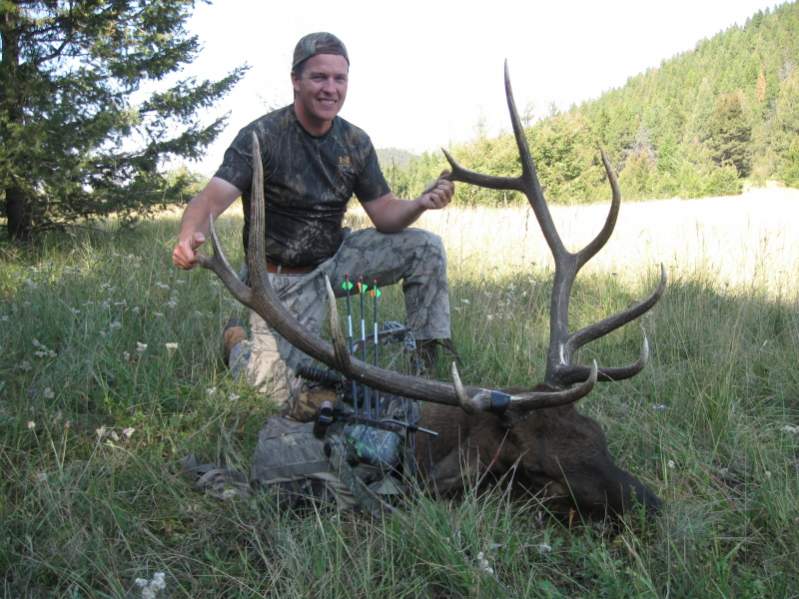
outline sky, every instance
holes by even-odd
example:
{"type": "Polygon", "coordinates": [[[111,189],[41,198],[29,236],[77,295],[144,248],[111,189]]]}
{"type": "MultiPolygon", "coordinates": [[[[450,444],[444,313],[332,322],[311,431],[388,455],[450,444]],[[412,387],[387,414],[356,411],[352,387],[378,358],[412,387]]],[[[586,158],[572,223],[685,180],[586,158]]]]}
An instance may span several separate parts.
{"type": "Polygon", "coordinates": [[[626,80],[680,53],[694,49],[699,41],[743,22],[754,13],[781,3],[767,0],[595,0],[527,1],[493,0],[407,0],[394,4],[351,0],[325,1],[214,0],[211,4],[198,4],[187,27],[200,38],[202,52],[186,72],[199,78],[220,78],[237,66],[247,63],[251,68],[235,89],[209,112],[209,117],[229,112],[228,125],[200,162],[187,164],[191,169],[211,176],[238,130],[271,109],[290,104],[292,96],[289,72],[294,46],[299,38],[312,31],[331,31],[346,43],[351,61],[348,96],[340,115],[365,130],[377,148],[395,147],[415,152],[430,151],[474,138],[480,128],[490,135],[511,129],[503,89],[503,63],[507,58],[518,108],[539,117],[548,114],[553,104],[562,110],[625,84],[626,80]]]}

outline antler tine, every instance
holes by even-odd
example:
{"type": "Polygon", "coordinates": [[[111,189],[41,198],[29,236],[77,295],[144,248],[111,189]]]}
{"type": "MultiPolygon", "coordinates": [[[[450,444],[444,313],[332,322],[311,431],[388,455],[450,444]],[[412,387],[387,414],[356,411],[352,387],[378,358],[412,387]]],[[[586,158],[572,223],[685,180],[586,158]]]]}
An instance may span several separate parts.
{"type": "Polygon", "coordinates": [[[548,396],[542,396],[544,392],[531,392],[513,395],[512,400],[523,409],[528,410],[556,407],[566,405],[577,401],[591,392],[598,379],[599,368],[596,361],[594,360],[590,369],[586,369],[586,378],[570,381],[570,383],[580,383],[574,386],[564,389],[558,391],[550,392],[548,396]]]}
{"type": "Polygon", "coordinates": [[[200,266],[214,272],[223,282],[238,301],[248,306],[251,306],[252,294],[252,290],[239,279],[226,257],[223,250],[214,226],[213,217],[210,217],[210,230],[213,252],[211,257],[198,253],[197,256],[197,261],[200,266]]]}
{"type": "Polygon", "coordinates": [[[347,348],[345,337],[339,322],[335,296],[329,278],[325,274],[325,284],[328,301],[330,333],[333,339],[333,347],[337,364],[336,369],[342,372],[349,373],[351,369],[350,355],[347,348]]]}
{"type": "Polygon", "coordinates": [[[251,187],[250,210],[251,214],[250,225],[251,229],[248,238],[247,261],[248,271],[251,284],[256,295],[260,292],[274,294],[265,268],[266,262],[265,204],[263,183],[264,177],[261,156],[260,144],[256,134],[252,132],[251,138],[252,148],[252,160],[253,178],[251,187]]]}
{"type": "Polygon", "coordinates": [[[553,221],[538,178],[534,160],[530,152],[529,147],[519,115],[516,107],[511,84],[507,59],[504,64],[504,74],[506,98],[515,138],[520,155],[522,167],[522,177],[525,187],[525,194],[536,216],[543,234],[557,265],[571,256],[564,246],[553,221]]]}
{"type": "Polygon", "coordinates": [[[446,149],[441,148],[451,167],[451,172],[445,177],[452,181],[457,181],[492,189],[507,190],[518,191],[524,193],[525,188],[521,177],[503,177],[487,175],[483,174],[463,168],[446,149]]]}
{"type": "Polygon", "coordinates": [[[617,221],[621,199],[621,195],[616,176],[612,169],[609,161],[603,149],[600,148],[600,153],[612,192],[612,200],[608,215],[602,228],[595,238],[580,251],[577,255],[577,268],[578,270],[600,250],[606,244],[614,229],[617,221]]]}
{"type": "MultiPolygon", "coordinates": [[[[626,379],[631,378],[641,372],[648,362],[650,354],[650,348],[648,338],[644,330],[642,343],[638,359],[634,362],[625,366],[619,367],[608,367],[600,368],[598,372],[598,380],[602,382],[614,382],[626,379]]],[[[562,384],[572,384],[582,380],[588,371],[585,366],[574,366],[569,371],[564,373],[562,380],[562,384]]]]}
{"type": "Polygon", "coordinates": [[[571,357],[581,347],[594,340],[606,335],[641,316],[653,307],[664,293],[667,282],[667,275],[664,265],[661,264],[660,280],[655,290],[645,299],[624,310],[580,330],[572,334],[565,345],[567,356],[571,357]]]}

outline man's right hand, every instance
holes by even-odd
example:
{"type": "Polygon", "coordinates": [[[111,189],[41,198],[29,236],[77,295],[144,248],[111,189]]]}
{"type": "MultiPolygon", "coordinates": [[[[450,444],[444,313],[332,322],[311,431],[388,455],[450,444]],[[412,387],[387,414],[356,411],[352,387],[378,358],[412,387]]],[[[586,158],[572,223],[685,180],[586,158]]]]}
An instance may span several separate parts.
{"type": "Polygon", "coordinates": [[[189,270],[195,267],[197,263],[197,258],[196,249],[205,242],[205,237],[202,233],[196,232],[192,236],[179,241],[174,248],[172,256],[173,262],[177,267],[185,270],[189,270]]]}

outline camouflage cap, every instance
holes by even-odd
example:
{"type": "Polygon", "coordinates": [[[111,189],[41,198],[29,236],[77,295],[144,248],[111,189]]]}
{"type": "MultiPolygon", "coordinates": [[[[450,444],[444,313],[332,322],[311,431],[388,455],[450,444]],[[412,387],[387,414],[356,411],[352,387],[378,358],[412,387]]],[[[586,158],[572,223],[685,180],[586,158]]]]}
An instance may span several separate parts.
{"type": "Polygon", "coordinates": [[[343,56],[349,65],[349,60],[346,48],[342,42],[333,34],[326,32],[314,32],[306,35],[300,39],[295,47],[292,65],[292,71],[296,70],[299,65],[306,60],[318,54],[331,54],[343,56]]]}

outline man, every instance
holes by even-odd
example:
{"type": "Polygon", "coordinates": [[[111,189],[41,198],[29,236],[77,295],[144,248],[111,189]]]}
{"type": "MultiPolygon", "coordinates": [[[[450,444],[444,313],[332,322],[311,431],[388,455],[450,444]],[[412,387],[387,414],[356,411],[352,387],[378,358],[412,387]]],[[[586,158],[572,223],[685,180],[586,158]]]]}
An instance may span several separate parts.
{"type": "MultiPolygon", "coordinates": [[[[403,280],[408,324],[423,348],[433,347],[436,342],[450,340],[449,304],[446,277],[446,260],[440,238],[427,232],[408,228],[425,210],[445,208],[453,196],[453,183],[441,177],[415,200],[399,200],[390,190],[380,170],[374,148],[366,133],[337,116],[347,95],[349,59],[343,42],[330,33],[313,33],[301,38],[295,49],[291,74],[294,96],[293,104],[261,117],[240,131],[212,180],[186,207],[173,255],[174,265],[187,270],[196,266],[196,249],[205,241],[210,217],[216,218],[241,195],[244,203],[244,245],[249,233],[249,207],[251,179],[251,133],[255,132],[260,142],[264,168],[267,221],[267,269],[273,286],[285,305],[312,331],[319,332],[325,311],[324,275],[337,287],[346,275],[383,286],[403,280]],[[341,228],[348,200],[354,193],[376,228],[352,232],[341,228]]],[[[295,415],[300,382],[293,374],[308,357],[292,347],[266,325],[259,316],[251,314],[252,341],[247,342],[241,326],[228,326],[225,331],[226,358],[234,372],[245,372],[249,382],[259,388],[271,383],[270,395],[295,415]]]]}

